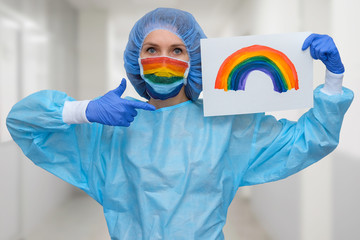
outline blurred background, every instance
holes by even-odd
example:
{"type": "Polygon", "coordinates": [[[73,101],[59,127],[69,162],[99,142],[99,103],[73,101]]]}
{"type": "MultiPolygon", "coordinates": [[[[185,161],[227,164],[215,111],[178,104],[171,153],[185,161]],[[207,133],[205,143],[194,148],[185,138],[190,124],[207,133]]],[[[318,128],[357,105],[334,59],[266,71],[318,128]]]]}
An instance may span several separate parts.
{"type": "MultiPolygon", "coordinates": [[[[360,102],[357,97],[360,92],[360,30],[360,0],[223,0],[219,1],[205,0],[50,0],[0,0],[0,240],[85,239],[109,239],[101,207],[92,199],[73,187],[35,166],[23,156],[8,134],[5,124],[7,114],[14,103],[29,94],[42,89],[55,89],[66,92],[79,100],[94,98],[117,86],[125,75],[122,56],[130,29],[138,18],[156,7],[174,7],[189,11],[193,14],[209,37],[221,37],[306,31],[328,34],[334,38],[346,69],[344,84],[355,92],[355,100],[345,117],[339,147],[325,159],[298,174],[281,181],[240,189],[230,208],[227,223],[224,230],[226,239],[275,240],[331,240],[358,239],[360,235],[360,186],[360,125],[360,102]]],[[[324,82],[325,69],[321,63],[314,62],[314,87],[324,82]]],[[[272,113],[278,116],[296,120],[306,109],[272,113]]],[[[139,98],[129,83],[125,94],[139,98]]]]}

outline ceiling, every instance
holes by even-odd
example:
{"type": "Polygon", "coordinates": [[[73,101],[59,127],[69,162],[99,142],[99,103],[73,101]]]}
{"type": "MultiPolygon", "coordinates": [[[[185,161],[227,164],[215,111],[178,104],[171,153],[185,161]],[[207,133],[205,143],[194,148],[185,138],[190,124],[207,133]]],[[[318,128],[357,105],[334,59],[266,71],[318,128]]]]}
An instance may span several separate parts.
{"type": "Polygon", "coordinates": [[[126,14],[133,13],[148,11],[154,9],[158,7],[172,7],[187,10],[191,12],[198,12],[203,15],[211,16],[214,10],[216,10],[217,14],[222,14],[225,10],[225,12],[233,10],[234,5],[241,5],[242,2],[246,2],[251,0],[186,0],[185,0],[66,0],[75,7],[79,9],[102,9],[111,13],[119,14],[120,13],[126,14]]]}
{"type": "MultiPolygon", "coordinates": [[[[74,6],[78,8],[92,8],[90,7],[102,8],[110,10],[123,9],[123,8],[132,10],[148,8],[149,7],[155,8],[157,6],[179,7],[184,6],[182,7],[201,6],[209,6],[209,3],[213,4],[220,1],[210,0],[195,0],[197,1],[191,0],[66,0],[74,6]]],[[[229,0],[222,0],[223,6],[227,2],[229,2],[229,0]]],[[[234,2],[239,2],[239,0],[237,1],[235,0],[234,2]]]]}
{"type": "Polygon", "coordinates": [[[237,34],[246,33],[248,24],[239,24],[240,21],[242,23],[250,18],[244,19],[238,16],[248,15],[249,9],[253,4],[252,0],[169,0],[63,0],[67,1],[79,10],[94,9],[107,11],[112,17],[112,19],[118,19],[118,24],[129,24],[129,22],[134,22],[146,13],[158,7],[168,7],[177,8],[191,12],[210,37],[212,35],[219,36],[219,32],[228,31],[225,29],[229,24],[227,23],[231,22],[235,24],[238,31],[237,34]]]}

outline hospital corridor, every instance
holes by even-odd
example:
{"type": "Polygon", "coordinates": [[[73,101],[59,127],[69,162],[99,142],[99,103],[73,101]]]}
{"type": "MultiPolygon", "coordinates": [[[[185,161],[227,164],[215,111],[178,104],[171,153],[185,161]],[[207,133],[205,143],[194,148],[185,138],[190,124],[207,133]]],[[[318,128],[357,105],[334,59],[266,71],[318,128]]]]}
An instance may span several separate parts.
{"type": "MultiPolygon", "coordinates": [[[[354,240],[360,237],[360,186],[360,124],[360,60],[360,33],[357,29],[360,24],[360,2],[356,0],[195,0],[0,0],[0,240],[90,240],[163,239],[166,235],[174,239],[190,239],[184,236],[199,236],[194,239],[259,240],[354,240]],[[164,172],[144,164],[137,165],[126,159],[135,158],[141,153],[152,154],[158,158],[178,159],[179,152],[192,157],[193,152],[183,153],[189,149],[180,144],[178,149],[160,155],[156,150],[170,146],[171,139],[140,142],[148,133],[139,134],[127,141],[120,138],[109,128],[104,127],[104,137],[87,141],[83,139],[97,133],[103,127],[95,128],[102,120],[90,121],[90,104],[102,104],[111,98],[100,101],[105,93],[118,93],[123,77],[128,81],[122,97],[134,98],[145,102],[158,94],[161,102],[164,88],[157,88],[146,77],[146,65],[141,65],[144,53],[140,52],[134,61],[141,74],[136,78],[129,72],[137,68],[130,64],[133,53],[131,48],[141,48],[152,32],[139,42],[138,31],[131,31],[133,27],[150,28],[151,24],[141,26],[144,15],[158,8],[173,8],[190,12],[195,19],[189,17],[193,28],[197,28],[196,21],[209,39],[297,33],[301,32],[331,35],[338,49],[345,69],[342,85],[354,92],[354,100],[343,118],[338,147],[327,156],[303,170],[279,181],[272,171],[266,172],[267,163],[254,162],[264,173],[259,177],[239,185],[238,191],[227,191],[230,177],[216,175],[218,169],[228,167],[222,171],[230,175],[245,164],[210,163],[204,166],[197,162],[190,166],[200,166],[199,173],[194,169],[193,176],[200,176],[201,170],[210,172],[204,175],[205,185],[216,181],[216,186],[197,186],[198,179],[191,178],[184,180],[181,186],[190,189],[191,194],[179,197],[183,204],[176,202],[180,187],[174,187],[170,195],[164,195],[165,189],[184,177],[178,173],[182,167],[180,163],[163,164],[164,172]],[[7,116],[15,104],[29,95],[41,91],[52,100],[40,101],[39,109],[47,107],[53,112],[67,108],[58,104],[59,98],[76,99],[84,114],[70,118],[69,122],[92,126],[91,131],[78,130],[84,137],[72,136],[73,132],[60,133],[64,138],[55,139],[52,133],[41,132],[56,127],[55,134],[68,127],[57,123],[60,117],[49,121],[47,113],[31,114],[32,105],[24,104],[22,109],[14,113],[8,123],[14,130],[11,136],[7,126],[7,116]],[[61,157],[68,154],[92,157],[102,142],[119,139],[118,143],[111,143],[112,151],[99,153],[100,165],[86,162],[72,165],[65,163],[61,157]],[[120,162],[127,167],[106,172],[105,162],[117,154],[125,158],[120,162]],[[144,194],[136,192],[136,179],[146,178],[159,183],[158,193],[146,180],[137,183],[149,190],[144,194]],[[19,113],[31,119],[36,117],[44,122],[31,122],[23,128],[17,126],[19,113]],[[54,169],[51,163],[41,163],[46,158],[63,163],[73,175],[62,169],[54,169]],[[90,177],[86,180],[83,168],[94,168],[101,178],[90,177]],[[39,163],[44,169],[37,166],[24,155],[34,156],[33,151],[38,151],[39,163]],[[197,213],[196,218],[180,215],[181,210],[197,213]],[[117,177],[119,173],[135,180],[130,184],[117,177]],[[165,205],[174,202],[176,207],[167,214],[165,205]],[[35,138],[35,144],[30,146],[23,138],[35,138]],[[207,212],[207,205],[222,211],[207,212]],[[159,208],[153,216],[146,208],[159,208]],[[163,216],[167,219],[166,226],[159,224],[163,216]],[[41,129],[38,132],[26,132],[27,128],[41,129]],[[146,196],[147,202],[141,200],[133,196],[146,196]],[[226,211],[226,202],[233,197],[230,206],[226,211]],[[135,145],[135,151],[123,152],[131,147],[135,145]],[[23,136],[15,143],[16,134],[23,136]],[[133,170],[140,166],[144,167],[141,171],[133,170]],[[135,82],[139,79],[144,79],[140,85],[135,82]],[[104,210],[99,201],[107,205],[104,210]],[[144,232],[131,232],[143,228],[144,232]],[[39,151],[36,144],[44,146],[39,151]],[[126,218],[130,212],[134,218],[126,218]],[[175,178],[166,182],[168,176],[175,178]],[[129,44],[133,37],[135,44],[129,44]],[[50,152],[53,146],[58,150],[50,152]],[[115,186],[115,178],[120,182],[115,186]],[[201,198],[200,204],[194,201],[201,198]],[[191,218],[194,222],[184,221],[191,218]]],[[[186,35],[190,32],[171,34],[182,39],[187,48],[176,47],[173,54],[190,54],[189,60],[171,57],[162,60],[185,65],[181,86],[188,101],[177,105],[189,108],[190,100],[203,99],[204,92],[185,89],[192,84],[193,50],[186,45],[196,37],[186,35]]],[[[319,60],[313,60],[313,90],[323,83],[330,67],[319,60]]],[[[297,121],[309,108],[268,112],[276,118],[297,121]]],[[[220,146],[211,141],[201,145],[206,139],[194,130],[184,129],[183,136],[192,135],[197,141],[191,141],[191,149],[201,150],[208,146],[220,146]]],[[[228,140],[225,129],[214,140],[227,139],[229,149],[247,156],[246,141],[240,142],[239,150],[228,140]]],[[[302,144],[327,149],[316,133],[308,132],[302,144]]],[[[149,104],[136,113],[131,112],[131,122],[146,118],[140,129],[146,129],[148,121],[160,121],[141,116],[149,104]]],[[[206,149],[200,159],[220,155],[213,149],[206,149]]],[[[275,125],[259,142],[265,145],[268,138],[276,129],[275,125]]],[[[151,44],[145,54],[153,54],[161,45],[151,44]]],[[[155,133],[163,136],[171,136],[173,128],[155,133]]],[[[269,155],[269,159],[283,148],[271,153],[265,150],[257,155],[269,155]]],[[[329,108],[327,113],[319,117],[323,119],[330,118],[334,111],[329,108]]],[[[227,160],[233,154],[226,151],[218,158],[227,160]]],[[[297,158],[293,150],[286,155],[291,161],[297,158]]],[[[292,169],[291,163],[283,163],[281,167],[292,169]]],[[[107,114],[91,115],[106,119],[107,114]]],[[[258,171],[250,169],[246,176],[258,171]]],[[[333,134],[325,127],[324,134],[333,134]]],[[[234,139],[243,134],[236,131],[234,139]]],[[[249,155],[255,152],[257,146],[249,151],[249,155]]],[[[162,27],[152,26],[157,32],[162,27]]],[[[236,184],[242,182],[235,176],[236,184]]],[[[344,103],[337,108],[346,108],[344,103]]],[[[345,89],[340,95],[347,95],[345,89]]]]}

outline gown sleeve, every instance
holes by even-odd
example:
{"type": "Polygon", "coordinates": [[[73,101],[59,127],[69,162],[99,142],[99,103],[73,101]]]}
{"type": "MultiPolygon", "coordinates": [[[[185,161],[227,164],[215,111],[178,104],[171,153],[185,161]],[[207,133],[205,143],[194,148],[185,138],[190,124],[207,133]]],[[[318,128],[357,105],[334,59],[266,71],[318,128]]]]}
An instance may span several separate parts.
{"type": "Polygon", "coordinates": [[[314,92],[314,107],[304,114],[295,122],[284,119],[278,121],[272,116],[261,114],[255,115],[252,138],[248,144],[248,162],[242,163],[241,173],[239,173],[239,186],[244,186],[257,184],[280,180],[298,172],[321,159],[333,151],[338,146],[340,131],[344,115],[352,102],[353,96],[353,92],[347,88],[343,88],[343,94],[333,95],[328,95],[322,92],[319,86],[314,92]]]}
{"type": "Polygon", "coordinates": [[[101,204],[102,200],[101,193],[101,185],[103,185],[104,174],[101,169],[101,164],[96,164],[97,168],[93,163],[99,143],[100,135],[102,130],[102,125],[98,124],[85,124],[69,125],[63,122],[62,116],[62,112],[65,101],[74,101],[74,99],[59,91],[45,90],[33,94],[23,99],[14,105],[7,118],[7,127],[13,139],[19,146],[25,155],[37,165],[62,179],[67,182],[83,190],[101,204]],[[97,185],[96,189],[91,186],[97,185]]]}

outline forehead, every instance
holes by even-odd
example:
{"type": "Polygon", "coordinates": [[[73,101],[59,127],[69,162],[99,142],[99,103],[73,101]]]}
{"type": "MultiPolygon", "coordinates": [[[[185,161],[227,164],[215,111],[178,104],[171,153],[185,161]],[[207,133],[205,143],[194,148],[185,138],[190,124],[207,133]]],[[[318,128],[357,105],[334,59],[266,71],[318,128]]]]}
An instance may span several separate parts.
{"type": "Polygon", "coordinates": [[[167,30],[162,29],[158,29],[149,33],[144,40],[143,45],[148,44],[167,45],[177,44],[181,44],[185,45],[181,39],[175,34],[167,30]]]}

